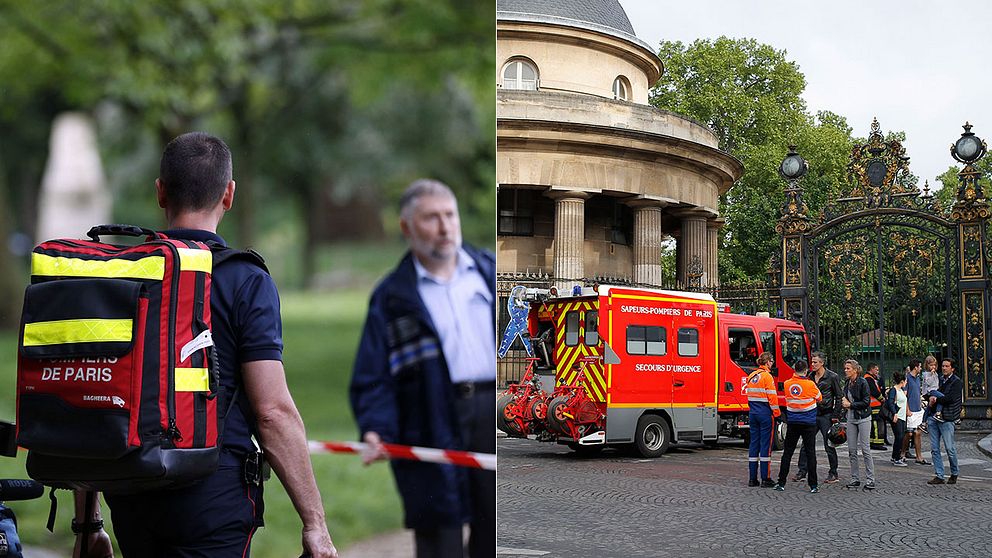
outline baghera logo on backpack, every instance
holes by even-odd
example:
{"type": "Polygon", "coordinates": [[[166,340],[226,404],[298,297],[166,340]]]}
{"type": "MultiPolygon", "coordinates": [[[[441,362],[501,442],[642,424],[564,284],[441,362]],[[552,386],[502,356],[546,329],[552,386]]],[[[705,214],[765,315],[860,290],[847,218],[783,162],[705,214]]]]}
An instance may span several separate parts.
{"type": "Polygon", "coordinates": [[[210,330],[210,284],[215,255],[205,243],[170,239],[151,230],[123,225],[104,225],[90,229],[91,240],[58,239],[42,243],[33,250],[31,284],[26,289],[19,341],[17,407],[17,444],[29,450],[27,467],[30,477],[53,487],[124,492],[179,485],[212,473],[217,465],[223,413],[218,413],[219,370],[210,330]],[[135,245],[116,245],[100,242],[100,235],[146,236],[145,241],[135,245]]]}

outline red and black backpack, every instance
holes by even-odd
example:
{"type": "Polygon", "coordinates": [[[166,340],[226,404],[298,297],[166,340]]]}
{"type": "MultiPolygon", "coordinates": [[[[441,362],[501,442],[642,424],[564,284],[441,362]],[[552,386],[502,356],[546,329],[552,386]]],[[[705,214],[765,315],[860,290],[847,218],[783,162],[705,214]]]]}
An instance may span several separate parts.
{"type": "Polygon", "coordinates": [[[59,239],[45,242],[33,249],[31,283],[26,290],[20,330],[17,381],[17,442],[28,450],[27,471],[32,478],[52,487],[121,492],[134,492],[183,484],[212,473],[217,467],[224,415],[236,393],[220,397],[219,369],[211,335],[210,294],[212,269],[239,251],[192,241],[170,239],[152,230],[126,225],[101,225],[88,231],[92,240],[59,239]],[[135,245],[117,245],[100,242],[100,235],[146,236],[145,242],[135,245]]]}

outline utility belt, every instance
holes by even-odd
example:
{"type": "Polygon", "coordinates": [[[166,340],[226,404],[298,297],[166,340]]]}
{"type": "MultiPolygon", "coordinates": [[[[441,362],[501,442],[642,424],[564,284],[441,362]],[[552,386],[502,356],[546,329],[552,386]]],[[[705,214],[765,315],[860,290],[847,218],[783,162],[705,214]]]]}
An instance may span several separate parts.
{"type": "Polygon", "coordinates": [[[496,383],[494,378],[493,380],[475,381],[454,383],[455,394],[457,399],[468,399],[473,397],[478,393],[484,393],[488,391],[496,392],[496,383]]]}

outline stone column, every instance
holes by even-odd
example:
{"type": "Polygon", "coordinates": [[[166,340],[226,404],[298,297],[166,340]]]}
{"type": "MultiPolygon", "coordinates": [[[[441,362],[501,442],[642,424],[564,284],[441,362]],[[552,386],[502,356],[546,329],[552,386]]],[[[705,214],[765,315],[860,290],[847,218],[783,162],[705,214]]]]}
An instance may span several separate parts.
{"type": "Polygon", "coordinates": [[[553,273],[555,278],[555,284],[560,292],[570,292],[573,285],[579,285],[584,277],[584,201],[591,196],[587,193],[575,191],[551,191],[547,195],[556,200],[553,273]]]}
{"type": "Polygon", "coordinates": [[[632,279],[634,283],[660,287],[663,283],[661,260],[661,255],[663,235],[661,229],[661,212],[666,203],[648,199],[637,199],[626,203],[633,208],[634,216],[633,262],[632,279]]]}
{"type": "Polygon", "coordinates": [[[709,251],[706,215],[699,213],[692,212],[681,214],[681,234],[679,239],[680,251],[679,282],[688,289],[698,288],[708,284],[709,276],[707,272],[708,256],[709,251]],[[697,281],[695,275],[699,276],[697,281]]]}
{"type": "Polygon", "coordinates": [[[715,287],[719,285],[718,264],[719,230],[725,225],[725,220],[718,218],[707,220],[708,242],[708,259],[707,272],[709,280],[706,286],[715,287]]]}

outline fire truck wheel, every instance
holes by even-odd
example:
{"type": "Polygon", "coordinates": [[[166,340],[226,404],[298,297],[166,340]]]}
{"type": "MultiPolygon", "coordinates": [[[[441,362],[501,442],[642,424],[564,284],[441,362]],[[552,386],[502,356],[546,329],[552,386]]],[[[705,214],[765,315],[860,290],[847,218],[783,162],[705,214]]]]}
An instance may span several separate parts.
{"type": "Polygon", "coordinates": [[[652,458],[659,457],[667,451],[671,441],[671,429],[666,419],[655,415],[643,415],[638,421],[635,433],[635,445],[638,451],[643,457],[652,458]]]}
{"type": "Polygon", "coordinates": [[[551,400],[548,405],[546,422],[550,431],[556,434],[565,436],[569,435],[569,429],[567,423],[567,417],[563,416],[567,409],[568,396],[558,396],[551,400]]]}
{"type": "Polygon", "coordinates": [[[516,434],[516,430],[506,416],[504,412],[506,406],[513,401],[513,394],[504,394],[498,398],[496,405],[496,424],[499,429],[508,434],[516,434]]]}

